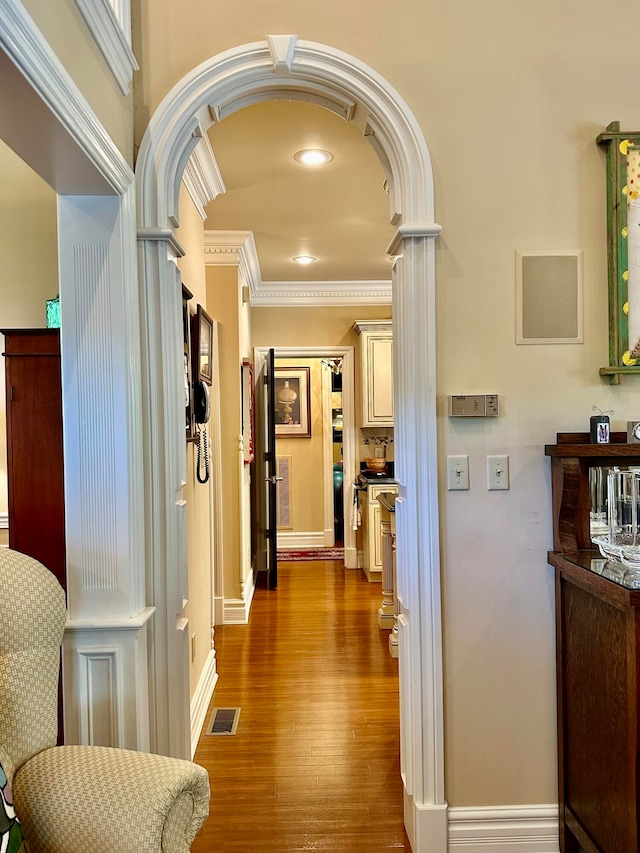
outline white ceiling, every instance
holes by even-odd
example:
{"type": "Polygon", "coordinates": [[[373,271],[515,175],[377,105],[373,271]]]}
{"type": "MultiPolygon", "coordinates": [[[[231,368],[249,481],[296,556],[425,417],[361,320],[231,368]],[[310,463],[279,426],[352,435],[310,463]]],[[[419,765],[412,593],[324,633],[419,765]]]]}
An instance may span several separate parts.
{"type": "Polygon", "coordinates": [[[205,228],[209,230],[253,231],[263,281],[342,281],[390,281],[391,265],[386,252],[395,230],[389,221],[389,199],[384,187],[384,173],[375,153],[354,122],[349,123],[323,107],[299,101],[268,101],[239,110],[210,129],[209,136],[227,191],[207,206],[205,228]],[[333,152],[334,158],[328,165],[312,167],[304,166],[294,160],[294,153],[304,148],[321,148],[333,152]],[[291,258],[302,253],[317,257],[317,262],[306,267],[293,263],[291,258]]]}

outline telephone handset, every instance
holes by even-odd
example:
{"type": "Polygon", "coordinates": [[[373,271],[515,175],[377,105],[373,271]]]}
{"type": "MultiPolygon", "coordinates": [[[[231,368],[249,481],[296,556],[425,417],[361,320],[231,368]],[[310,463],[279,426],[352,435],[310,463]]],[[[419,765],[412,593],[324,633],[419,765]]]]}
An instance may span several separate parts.
{"type": "Polygon", "coordinates": [[[210,418],[209,389],[207,384],[201,381],[197,381],[194,390],[194,417],[198,434],[196,474],[199,483],[205,484],[209,479],[209,460],[206,424],[210,418]],[[201,474],[201,464],[204,460],[204,472],[201,474]]]}
{"type": "Polygon", "coordinates": [[[195,385],[194,394],[194,417],[197,424],[205,424],[209,421],[210,415],[209,390],[208,385],[202,381],[197,381],[195,385]]]}

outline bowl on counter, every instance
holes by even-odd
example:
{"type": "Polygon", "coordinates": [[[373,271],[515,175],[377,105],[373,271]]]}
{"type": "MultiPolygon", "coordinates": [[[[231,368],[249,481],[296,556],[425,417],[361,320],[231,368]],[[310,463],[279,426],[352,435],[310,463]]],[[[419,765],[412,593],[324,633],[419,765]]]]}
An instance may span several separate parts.
{"type": "Polygon", "coordinates": [[[366,466],[368,470],[373,471],[383,471],[386,467],[386,458],[381,458],[378,457],[374,458],[367,458],[364,460],[366,466]]]}

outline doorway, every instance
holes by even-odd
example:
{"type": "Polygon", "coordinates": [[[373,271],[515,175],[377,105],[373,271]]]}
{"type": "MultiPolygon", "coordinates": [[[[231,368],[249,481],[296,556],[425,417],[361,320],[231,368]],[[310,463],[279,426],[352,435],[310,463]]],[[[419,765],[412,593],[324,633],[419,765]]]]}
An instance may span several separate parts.
{"type": "MultiPolygon", "coordinates": [[[[172,231],[177,222],[177,193],[186,160],[215,114],[219,118],[247,104],[279,96],[312,100],[348,119],[355,104],[366,114],[366,133],[388,174],[390,218],[398,230],[387,251],[395,258],[393,294],[395,391],[395,473],[402,486],[397,504],[400,662],[401,752],[406,822],[415,852],[445,849],[447,810],[444,792],[443,672],[439,548],[435,350],[435,240],[441,229],[434,221],[433,182],[430,157],[421,128],[400,94],[374,70],[341,50],[289,36],[268,36],[265,40],[233,49],[202,64],[178,84],[154,112],[138,156],[139,222],[144,238],[140,254],[141,288],[150,307],[167,286],[167,250],[176,243],[172,231]],[[416,465],[416,449],[420,448],[420,465],[416,465]]],[[[150,517],[150,538],[158,548],[149,552],[161,558],[170,543],[179,551],[179,529],[173,514],[170,495],[158,494],[156,514],[150,517]]],[[[157,674],[174,673],[172,651],[179,645],[169,619],[159,620],[153,652],[157,674]]],[[[155,370],[145,384],[145,395],[179,401],[181,392],[179,375],[158,376],[155,370]]],[[[172,342],[175,333],[171,312],[152,311],[143,337],[172,342]]],[[[170,470],[178,445],[156,441],[149,455],[149,469],[155,473],[170,470]]],[[[166,595],[166,576],[152,571],[159,601],[166,595]]],[[[148,436],[157,435],[157,425],[147,416],[143,425],[148,436]]]]}
{"type": "MultiPolygon", "coordinates": [[[[279,359],[304,361],[310,359],[333,361],[339,360],[341,364],[342,402],[342,467],[344,483],[353,484],[357,473],[357,444],[355,410],[355,359],[354,350],[352,346],[284,347],[275,347],[276,365],[279,359]]],[[[325,547],[326,534],[333,534],[335,521],[333,480],[333,431],[328,429],[324,432],[322,453],[324,458],[322,467],[323,509],[323,529],[317,531],[318,539],[317,547],[325,547]]],[[[348,523],[344,528],[343,543],[345,568],[357,568],[358,562],[356,533],[348,523]]],[[[331,418],[331,372],[326,365],[323,369],[323,403],[324,415],[321,419],[331,418]]],[[[350,488],[342,487],[342,517],[348,519],[352,494],[350,488]]],[[[264,358],[269,348],[257,347],[258,358],[264,358]]],[[[313,547],[314,543],[303,539],[303,547],[313,547]]],[[[296,546],[300,548],[300,541],[293,540],[296,546]]]]}

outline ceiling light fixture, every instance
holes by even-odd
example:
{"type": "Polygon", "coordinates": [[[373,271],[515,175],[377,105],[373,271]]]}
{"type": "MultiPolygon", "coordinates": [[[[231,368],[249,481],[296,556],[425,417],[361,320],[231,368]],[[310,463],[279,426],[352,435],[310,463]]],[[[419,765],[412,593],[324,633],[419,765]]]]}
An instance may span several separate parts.
{"type": "Polygon", "coordinates": [[[305,165],[320,165],[328,163],[333,159],[333,155],[329,151],[318,149],[306,149],[297,152],[294,156],[294,159],[298,162],[305,165]]]}
{"type": "Polygon", "coordinates": [[[292,259],[295,262],[301,265],[308,265],[313,263],[317,260],[314,256],[302,255],[301,256],[297,256],[292,259]]]}

